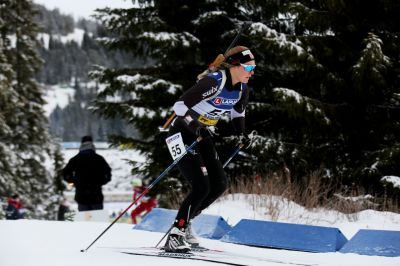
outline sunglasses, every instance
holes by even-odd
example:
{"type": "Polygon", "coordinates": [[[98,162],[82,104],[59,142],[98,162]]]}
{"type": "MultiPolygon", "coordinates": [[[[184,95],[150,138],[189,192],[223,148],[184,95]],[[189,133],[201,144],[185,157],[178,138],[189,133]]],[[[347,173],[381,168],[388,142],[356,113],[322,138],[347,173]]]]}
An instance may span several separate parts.
{"type": "Polygon", "coordinates": [[[247,72],[251,72],[255,69],[256,65],[251,65],[241,64],[239,65],[243,66],[244,70],[247,72]]]}

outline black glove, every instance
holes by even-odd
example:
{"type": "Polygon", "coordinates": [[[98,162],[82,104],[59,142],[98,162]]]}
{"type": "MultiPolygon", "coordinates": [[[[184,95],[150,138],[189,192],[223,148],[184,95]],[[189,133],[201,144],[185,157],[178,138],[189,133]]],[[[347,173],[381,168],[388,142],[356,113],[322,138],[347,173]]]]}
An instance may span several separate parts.
{"type": "Polygon", "coordinates": [[[196,129],[196,134],[197,136],[202,138],[203,139],[211,138],[211,136],[210,132],[206,127],[200,126],[196,129]]]}
{"type": "Polygon", "coordinates": [[[252,138],[249,137],[249,135],[242,133],[239,136],[239,145],[240,145],[245,149],[249,148],[251,146],[252,142],[252,138]]]}
{"type": "Polygon", "coordinates": [[[198,137],[200,137],[203,139],[211,138],[211,134],[208,129],[200,124],[197,120],[193,119],[189,116],[187,116],[182,119],[182,120],[184,124],[192,133],[198,137]]]}

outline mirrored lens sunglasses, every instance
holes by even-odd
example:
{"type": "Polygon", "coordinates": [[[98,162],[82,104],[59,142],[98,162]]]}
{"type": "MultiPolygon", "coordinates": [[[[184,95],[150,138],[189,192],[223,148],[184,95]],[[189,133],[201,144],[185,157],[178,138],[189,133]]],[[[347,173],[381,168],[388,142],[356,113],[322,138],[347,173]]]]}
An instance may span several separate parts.
{"type": "Polygon", "coordinates": [[[239,65],[243,66],[244,70],[248,72],[251,72],[255,69],[256,65],[251,65],[241,64],[239,65]]]}

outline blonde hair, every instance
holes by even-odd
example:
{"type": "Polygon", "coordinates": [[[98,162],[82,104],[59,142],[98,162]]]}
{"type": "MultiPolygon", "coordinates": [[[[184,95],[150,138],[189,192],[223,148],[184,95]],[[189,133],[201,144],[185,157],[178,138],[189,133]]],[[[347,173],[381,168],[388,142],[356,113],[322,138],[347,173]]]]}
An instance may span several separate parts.
{"type": "Polygon", "coordinates": [[[198,81],[199,80],[203,78],[208,74],[219,70],[232,68],[234,66],[224,61],[230,56],[243,51],[245,50],[249,50],[250,49],[244,46],[236,46],[226,51],[225,55],[219,54],[212,64],[210,64],[209,68],[204,71],[197,76],[198,81]]]}

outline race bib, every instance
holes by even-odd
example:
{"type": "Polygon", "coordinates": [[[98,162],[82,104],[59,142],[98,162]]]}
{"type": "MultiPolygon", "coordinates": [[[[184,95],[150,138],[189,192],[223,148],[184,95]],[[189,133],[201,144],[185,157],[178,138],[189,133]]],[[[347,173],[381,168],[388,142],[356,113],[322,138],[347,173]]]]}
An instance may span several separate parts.
{"type": "Polygon", "coordinates": [[[198,121],[205,125],[209,126],[213,126],[217,124],[218,120],[212,119],[210,119],[204,116],[200,115],[198,118],[198,121]]]}
{"type": "Polygon", "coordinates": [[[180,132],[166,138],[166,142],[170,153],[173,159],[174,160],[178,158],[183,155],[186,150],[182,137],[180,132]]]}

